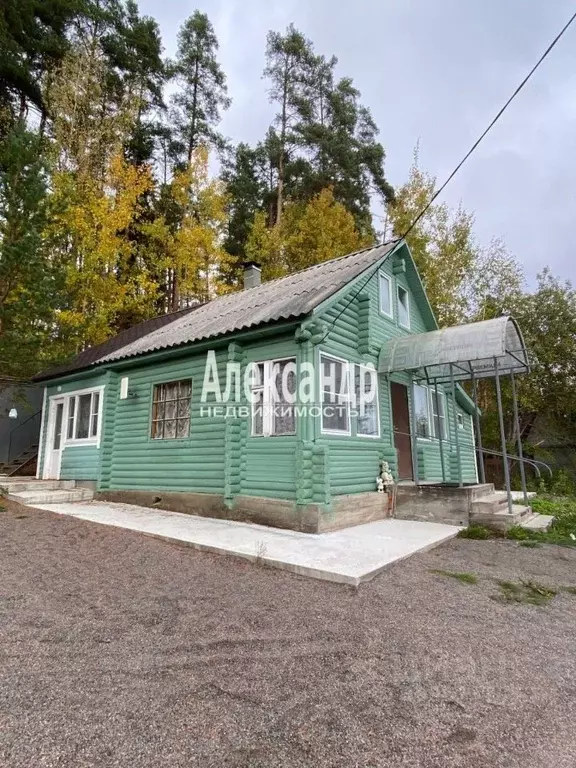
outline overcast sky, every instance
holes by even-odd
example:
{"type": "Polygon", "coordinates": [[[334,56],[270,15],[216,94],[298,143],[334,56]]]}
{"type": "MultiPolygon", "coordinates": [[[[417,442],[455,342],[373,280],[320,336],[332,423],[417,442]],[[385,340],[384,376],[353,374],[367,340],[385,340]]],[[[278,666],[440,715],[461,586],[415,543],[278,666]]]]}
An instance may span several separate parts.
{"type": "MultiPolygon", "coordinates": [[[[263,137],[272,115],[262,77],[266,32],[271,29],[282,31],[291,22],[313,42],[318,52],[339,57],[338,74],[352,77],[380,129],[380,137],[387,154],[386,170],[389,181],[397,186],[406,179],[416,141],[420,141],[421,166],[442,180],[452,169],[575,10],[567,0],[314,0],[140,0],[141,12],[154,16],[160,24],[166,55],[174,54],[178,27],[197,7],[210,16],[220,42],[220,61],[226,73],[233,104],[223,120],[222,130],[229,138],[253,143],[263,137]]],[[[548,263],[556,274],[576,281],[573,237],[576,195],[576,22],[443,195],[454,206],[461,200],[465,208],[476,213],[476,234],[481,243],[500,235],[524,266],[531,284],[537,272],[548,263]]]]}

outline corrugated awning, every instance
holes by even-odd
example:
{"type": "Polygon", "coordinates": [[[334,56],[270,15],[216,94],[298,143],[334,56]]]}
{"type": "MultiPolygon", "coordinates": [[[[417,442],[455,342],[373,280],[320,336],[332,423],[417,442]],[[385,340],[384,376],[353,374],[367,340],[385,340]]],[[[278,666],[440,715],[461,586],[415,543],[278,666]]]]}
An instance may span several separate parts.
{"type": "Polygon", "coordinates": [[[515,320],[508,315],[497,318],[420,334],[403,336],[386,342],[381,349],[379,361],[379,372],[387,374],[409,370],[416,379],[428,379],[439,383],[451,381],[451,370],[456,381],[469,380],[473,375],[479,378],[494,377],[497,366],[499,374],[524,373],[529,370],[529,359],[521,332],[515,320]]]}

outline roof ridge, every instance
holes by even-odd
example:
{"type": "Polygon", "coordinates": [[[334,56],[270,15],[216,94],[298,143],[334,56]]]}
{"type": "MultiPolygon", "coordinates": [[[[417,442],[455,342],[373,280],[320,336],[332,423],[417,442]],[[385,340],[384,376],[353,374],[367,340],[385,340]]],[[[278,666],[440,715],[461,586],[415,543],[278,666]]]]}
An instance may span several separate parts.
{"type": "MultiPolygon", "coordinates": [[[[366,247],[350,253],[345,254],[339,257],[322,261],[286,275],[262,282],[248,289],[242,289],[245,291],[249,291],[287,279],[324,266],[330,264],[350,258],[369,251],[388,246],[394,243],[399,242],[401,238],[394,238],[394,239],[366,247]]],[[[222,296],[232,295],[230,294],[224,294],[222,296]]],[[[217,296],[216,299],[221,297],[217,296]]]]}

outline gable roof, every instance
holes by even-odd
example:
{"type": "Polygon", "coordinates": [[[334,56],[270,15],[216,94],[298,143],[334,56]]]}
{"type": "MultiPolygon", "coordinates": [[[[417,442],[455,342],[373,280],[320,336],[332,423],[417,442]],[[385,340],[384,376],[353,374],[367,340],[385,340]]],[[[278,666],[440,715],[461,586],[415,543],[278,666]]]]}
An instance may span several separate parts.
{"type": "Polygon", "coordinates": [[[382,245],[365,249],[336,259],[324,262],[288,276],[266,282],[252,288],[220,296],[209,302],[168,316],[161,316],[133,327],[101,345],[85,351],[67,365],[40,374],[35,380],[44,380],[99,364],[112,362],[176,347],[193,342],[211,338],[277,321],[294,319],[308,314],[323,302],[385,256],[398,244],[397,240],[382,245]]]}

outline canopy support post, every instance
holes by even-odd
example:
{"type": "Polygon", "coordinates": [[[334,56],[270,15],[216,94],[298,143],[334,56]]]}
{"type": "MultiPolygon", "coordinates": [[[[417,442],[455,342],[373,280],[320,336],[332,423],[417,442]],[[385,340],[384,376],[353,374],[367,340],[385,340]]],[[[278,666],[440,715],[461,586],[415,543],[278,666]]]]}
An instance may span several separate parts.
{"type": "Polygon", "coordinates": [[[459,487],[463,487],[462,475],[461,456],[457,412],[456,391],[456,387],[454,378],[453,365],[452,363],[449,364],[450,370],[450,380],[452,391],[453,413],[453,420],[455,435],[456,458],[458,470],[458,475],[459,487]]]}
{"type": "Polygon", "coordinates": [[[528,501],[526,481],[522,443],[519,420],[516,387],[514,374],[512,371],[510,374],[512,390],[515,427],[517,437],[518,455],[520,459],[520,468],[522,492],[525,505],[528,505],[528,501]]]}
{"type": "Polygon", "coordinates": [[[506,488],[509,514],[512,515],[512,501],[510,485],[510,478],[505,435],[504,420],[501,393],[500,376],[498,361],[498,357],[494,357],[494,364],[496,388],[499,422],[503,462],[504,476],[506,488]]]}
{"type": "Polygon", "coordinates": [[[477,461],[479,469],[480,481],[483,485],[486,482],[485,477],[485,471],[482,438],[478,408],[477,385],[476,376],[471,366],[471,378],[473,389],[473,399],[475,410],[475,419],[477,448],[477,461]]]}
{"type": "MultiPolygon", "coordinates": [[[[440,419],[440,400],[437,379],[435,382],[435,391],[437,415],[437,427],[441,465],[442,473],[442,483],[446,482],[445,464],[442,431],[440,419]]],[[[444,414],[444,423],[446,423],[446,414],[444,414]]],[[[444,401],[443,406],[444,408],[444,401]]]]}
{"type": "Polygon", "coordinates": [[[419,486],[419,481],[418,460],[417,443],[416,416],[414,398],[414,382],[412,376],[410,379],[410,390],[408,394],[410,403],[410,431],[412,455],[413,470],[413,474],[415,485],[419,486]]]}

